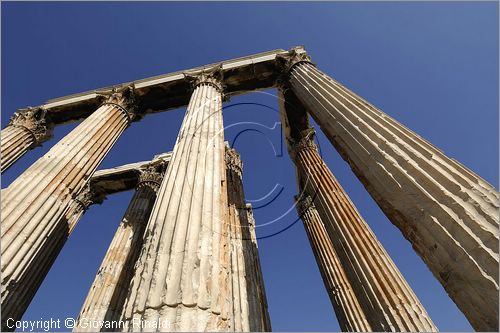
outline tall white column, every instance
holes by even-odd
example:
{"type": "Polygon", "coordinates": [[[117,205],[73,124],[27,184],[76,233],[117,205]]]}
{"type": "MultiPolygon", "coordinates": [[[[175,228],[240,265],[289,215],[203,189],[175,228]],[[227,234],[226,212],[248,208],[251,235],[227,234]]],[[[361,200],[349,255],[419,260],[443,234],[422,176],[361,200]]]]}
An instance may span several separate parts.
{"type": "Polygon", "coordinates": [[[438,331],[425,309],[380,243],[322,159],[312,138],[314,132],[310,129],[303,132],[302,139],[292,145],[292,157],[297,167],[300,186],[312,199],[324,224],[336,252],[372,330],[377,331],[438,331]]]}
{"type": "Polygon", "coordinates": [[[228,208],[227,215],[230,232],[231,260],[231,275],[234,331],[251,331],[255,332],[270,331],[267,308],[267,302],[262,287],[262,275],[259,261],[254,232],[254,225],[249,223],[246,204],[245,203],[242,179],[243,164],[238,153],[233,149],[227,146],[225,160],[226,159],[228,208]]]}
{"type": "Polygon", "coordinates": [[[5,171],[30,149],[35,147],[52,137],[52,125],[46,123],[45,117],[46,111],[40,108],[30,108],[20,110],[14,113],[7,127],[3,129],[0,134],[0,154],[1,156],[0,169],[1,174],[5,171]]]}
{"type": "Polygon", "coordinates": [[[272,330],[271,322],[268,310],[268,306],[263,275],[261,267],[260,258],[258,250],[258,246],[256,232],[256,224],[255,219],[253,213],[252,205],[248,202],[246,205],[246,210],[247,218],[249,226],[250,237],[252,246],[251,249],[253,262],[253,266],[255,270],[257,279],[257,293],[259,305],[260,316],[262,331],[267,332],[271,332],[272,330]]]}
{"type": "Polygon", "coordinates": [[[302,193],[296,199],[296,206],[298,214],[301,218],[325,286],[333,307],[342,332],[368,332],[372,331],[371,327],[359,301],[354,293],[353,288],[329,237],[325,227],[310,195],[302,193]]]}
{"type": "Polygon", "coordinates": [[[142,246],[145,227],[156,199],[156,194],[161,182],[163,168],[160,164],[158,171],[158,166],[146,169],[140,170],[139,180],[135,192],[99,269],[78,317],[78,325],[75,326],[74,331],[95,331],[95,323],[99,323],[99,327],[102,327],[101,331],[115,331],[119,326],[119,322],[130,283],[134,272],[134,268],[142,246]]]}
{"type": "Polygon", "coordinates": [[[132,92],[129,88],[119,92],[112,93],[103,105],[51,149],[15,180],[9,187],[2,191],[1,210],[2,292],[2,309],[13,308],[18,310],[8,313],[2,311],[2,321],[10,317],[16,320],[20,319],[29,301],[13,295],[19,290],[36,289],[38,282],[30,278],[35,271],[48,269],[39,265],[39,258],[47,256],[47,252],[52,250],[46,244],[68,232],[68,225],[64,218],[74,197],[79,193],[121,134],[129,124],[134,114],[131,110],[132,92]]]}
{"type": "Polygon", "coordinates": [[[288,56],[282,59],[291,88],[326,135],[388,217],[402,232],[476,330],[498,331],[499,290],[498,286],[499,274],[499,192],[480,177],[404,126],[379,110],[316,68],[304,53],[293,52],[288,56]]]}
{"type": "Polygon", "coordinates": [[[173,152],[172,158],[158,193],[158,198],[147,226],[143,247],[129,292],[123,317],[128,323],[128,330],[189,331],[231,330],[231,304],[229,284],[229,249],[227,224],[225,219],[226,205],[222,107],[222,87],[217,75],[221,72],[215,71],[211,73],[202,72],[194,78],[194,89],[173,152]],[[146,329],[135,324],[147,324],[160,323],[159,327],[146,329]]]}

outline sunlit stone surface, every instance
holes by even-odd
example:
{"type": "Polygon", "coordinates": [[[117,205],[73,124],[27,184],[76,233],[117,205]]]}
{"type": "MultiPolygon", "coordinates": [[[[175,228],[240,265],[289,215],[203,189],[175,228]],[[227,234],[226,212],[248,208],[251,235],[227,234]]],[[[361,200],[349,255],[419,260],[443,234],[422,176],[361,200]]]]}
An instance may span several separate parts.
{"type": "Polygon", "coordinates": [[[376,108],[316,68],[303,53],[293,53],[289,56],[283,57],[283,61],[291,88],[340,154],[349,164],[354,172],[387,216],[402,232],[476,330],[498,331],[499,291],[498,287],[499,269],[499,195],[496,189],[481,178],[416,134],[376,108]]]}
{"type": "Polygon", "coordinates": [[[499,196],[497,190],[478,176],[408,129],[320,71],[312,64],[303,47],[297,47],[289,51],[279,49],[205,66],[50,100],[42,105],[17,111],[1,134],[1,173],[28,151],[51,138],[53,126],[82,120],[76,128],[2,191],[1,214],[2,268],[2,331],[7,318],[20,319],[68,237],[89,205],[101,202],[106,195],[134,188],[139,181],[136,173],[167,157],[170,165],[160,186],[155,205],[156,187],[138,187],[80,314],[104,320],[119,318],[130,324],[133,320],[169,323],[165,327],[149,328],[128,326],[126,330],[200,331],[217,330],[253,330],[266,331],[271,329],[251,206],[245,205],[241,177],[241,162],[233,150],[225,150],[222,117],[223,91],[226,95],[279,86],[290,101],[304,109],[297,113],[288,108],[283,124],[291,155],[299,171],[299,186],[314,204],[300,210],[309,239],[341,326],[345,330],[417,330],[432,331],[436,329],[422,306],[316,151],[309,136],[307,112],[311,115],[391,221],[400,229],[476,330],[498,331],[498,220],[499,196]],[[188,108],[172,154],[95,173],[96,169],[130,122],[146,115],[178,108],[188,104],[188,108]],[[139,222],[128,225],[125,220],[139,222]]]}

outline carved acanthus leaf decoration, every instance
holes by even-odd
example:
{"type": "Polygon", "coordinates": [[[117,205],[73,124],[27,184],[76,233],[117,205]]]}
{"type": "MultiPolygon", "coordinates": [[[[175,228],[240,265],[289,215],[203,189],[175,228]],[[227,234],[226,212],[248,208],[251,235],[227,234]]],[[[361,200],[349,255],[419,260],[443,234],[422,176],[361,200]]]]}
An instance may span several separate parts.
{"type": "Polygon", "coordinates": [[[242,162],[240,156],[236,151],[236,150],[227,146],[226,147],[225,152],[225,156],[226,168],[229,169],[235,173],[241,178],[242,176],[243,163],[242,162]]]}
{"type": "Polygon", "coordinates": [[[35,108],[29,107],[29,108],[19,110],[14,113],[10,120],[9,125],[15,127],[20,127],[25,129],[30,132],[33,137],[34,141],[32,147],[36,146],[47,140],[52,137],[52,133],[53,125],[46,123],[46,110],[39,107],[35,108]]]}
{"type": "Polygon", "coordinates": [[[301,193],[301,195],[295,197],[296,203],[296,207],[300,217],[302,217],[307,211],[311,209],[315,209],[315,206],[311,197],[311,196],[308,195],[304,193],[301,193]]]}
{"type": "Polygon", "coordinates": [[[226,97],[223,94],[225,86],[223,82],[223,74],[222,65],[217,65],[210,68],[207,68],[196,72],[192,72],[184,73],[184,75],[189,82],[191,83],[193,90],[200,85],[207,84],[205,85],[210,85],[217,89],[223,96],[226,101],[226,97]]]}
{"type": "Polygon", "coordinates": [[[137,120],[138,116],[137,111],[137,102],[133,86],[124,86],[126,87],[114,88],[107,92],[99,92],[98,94],[102,101],[102,105],[112,105],[116,107],[125,114],[129,121],[129,122],[137,120]]]}
{"type": "Polygon", "coordinates": [[[161,184],[163,177],[162,173],[157,172],[155,167],[147,167],[147,168],[139,170],[139,181],[137,187],[137,188],[147,186],[151,187],[153,190],[157,191],[159,188],[161,184]]]}
{"type": "Polygon", "coordinates": [[[276,55],[276,58],[278,66],[283,74],[286,78],[293,68],[295,66],[301,63],[308,63],[314,65],[311,61],[310,56],[304,51],[299,53],[296,49],[292,49],[286,53],[276,55]]]}

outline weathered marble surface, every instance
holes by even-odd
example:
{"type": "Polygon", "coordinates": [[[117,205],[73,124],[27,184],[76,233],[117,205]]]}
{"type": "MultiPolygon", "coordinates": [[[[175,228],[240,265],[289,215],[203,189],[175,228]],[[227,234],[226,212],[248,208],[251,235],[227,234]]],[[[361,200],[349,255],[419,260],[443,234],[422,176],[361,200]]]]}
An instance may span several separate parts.
{"type": "Polygon", "coordinates": [[[346,161],[374,199],[394,225],[398,227],[476,330],[498,331],[499,290],[498,286],[499,272],[499,193],[494,187],[425,140],[317,69],[303,53],[283,58],[284,67],[288,74],[289,85],[336,149],[346,161]]]}
{"type": "Polygon", "coordinates": [[[265,292],[255,234],[255,224],[251,208],[246,205],[244,195],[242,179],[243,165],[238,153],[226,145],[226,170],[228,205],[227,217],[230,231],[231,282],[233,303],[232,330],[237,331],[250,331],[255,332],[272,331],[270,323],[265,292]]]}
{"type": "Polygon", "coordinates": [[[218,72],[215,68],[213,73],[201,73],[193,78],[194,90],[173,151],[172,159],[158,193],[158,198],[147,226],[143,249],[141,253],[127,299],[123,318],[130,323],[129,330],[139,330],[132,325],[134,319],[151,321],[158,320],[170,323],[169,331],[183,331],[230,330],[232,302],[229,285],[230,281],[229,237],[225,213],[227,212],[222,114],[222,88],[217,76],[218,72]]]}
{"type": "Polygon", "coordinates": [[[355,294],[353,288],[329,237],[325,227],[311,197],[305,193],[301,193],[296,199],[296,206],[298,214],[301,218],[309,240],[328,294],[332,303],[340,327],[343,332],[368,332],[372,331],[371,327],[355,294]]]}
{"type": "Polygon", "coordinates": [[[45,122],[45,110],[40,108],[27,108],[29,109],[18,110],[11,118],[7,127],[0,132],[0,152],[1,156],[0,167],[0,172],[3,173],[23,155],[29,150],[40,145],[45,141],[52,137],[52,125],[45,122]]]}
{"type": "MultiPolygon", "coordinates": [[[[103,105],[59,142],[22,174],[7,188],[2,191],[1,209],[2,275],[1,289],[2,301],[2,318],[20,319],[62,246],[74,226],[69,225],[65,216],[73,201],[84,188],[89,179],[121,134],[129,124],[133,115],[133,107],[132,91],[128,90],[111,94],[103,105]]],[[[5,321],[2,321],[2,330],[6,330],[5,321]]]]}
{"type": "Polygon", "coordinates": [[[380,243],[322,159],[319,154],[316,145],[312,140],[313,130],[304,130],[302,139],[292,146],[292,157],[297,167],[300,187],[311,197],[324,225],[349,281],[372,330],[377,331],[438,331],[425,309],[380,243]]]}
{"type": "Polygon", "coordinates": [[[139,169],[139,180],[135,192],[111,243],[99,269],[78,317],[78,324],[74,327],[74,331],[95,331],[94,326],[88,324],[91,322],[98,322],[103,328],[109,323],[118,323],[121,319],[123,307],[134,272],[135,265],[143,244],[144,231],[156,199],[156,194],[163,177],[164,165],[158,165],[144,169],[139,169]]]}

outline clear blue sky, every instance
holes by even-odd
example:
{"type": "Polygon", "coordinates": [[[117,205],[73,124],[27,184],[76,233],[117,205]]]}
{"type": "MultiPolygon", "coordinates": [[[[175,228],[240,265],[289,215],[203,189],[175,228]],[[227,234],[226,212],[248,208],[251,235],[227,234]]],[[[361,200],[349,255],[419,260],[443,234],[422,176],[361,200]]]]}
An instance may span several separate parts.
{"type": "MultiPolygon", "coordinates": [[[[344,84],[470,168],[498,188],[498,3],[260,3],[256,4],[180,3],[2,3],[2,128],[17,108],[44,103],[47,99],[273,49],[304,45],[319,68],[344,84]]],[[[301,223],[274,237],[261,239],[259,245],[273,330],[335,331],[339,329],[301,223]]],[[[76,317],[132,193],[112,195],[103,205],[90,208],[67,243],[25,315],[25,319],[76,317]]],[[[386,218],[321,132],[318,137],[324,158],[408,281],[439,328],[444,331],[466,331],[472,328],[401,234],[386,218]]],[[[264,196],[276,185],[284,190],[272,204],[255,211],[258,226],[276,218],[290,207],[296,191],[293,166],[286,152],[275,157],[268,139],[280,146],[279,133],[270,131],[268,137],[247,131],[235,142],[245,164],[244,182],[247,199],[254,200],[264,196]]],[[[172,149],[184,113],[182,109],[146,117],[126,130],[99,168],[106,168],[141,160],[172,149]]],[[[231,107],[224,111],[225,126],[242,121],[255,121],[270,127],[280,119],[277,112],[267,108],[246,105],[231,107]]],[[[58,126],[53,139],[25,156],[2,177],[2,188],[6,186],[77,124],[58,126]]],[[[278,108],[274,90],[235,97],[228,104],[255,102],[278,108]]],[[[268,235],[293,223],[297,214],[293,211],[271,226],[258,228],[258,236],[268,235]]],[[[226,138],[231,141],[240,128],[226,130],[226,138]]]]}

